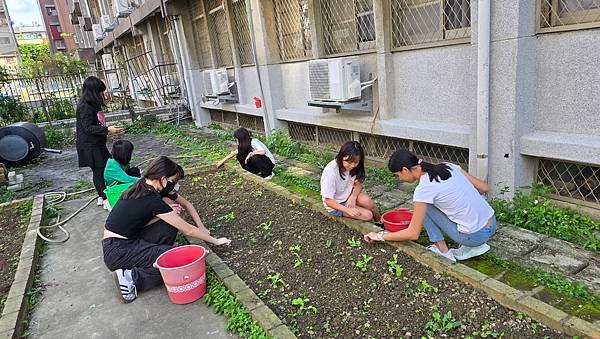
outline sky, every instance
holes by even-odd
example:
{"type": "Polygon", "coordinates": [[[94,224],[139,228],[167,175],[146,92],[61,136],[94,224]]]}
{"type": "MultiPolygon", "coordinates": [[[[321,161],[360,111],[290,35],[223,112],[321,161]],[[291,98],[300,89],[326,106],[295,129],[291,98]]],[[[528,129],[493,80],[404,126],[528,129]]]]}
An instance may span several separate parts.
{"type": "Polygon", "coordinates": [[[39,5],[37,0],[6,0],[7,5],[9,14],[14,26],[30,25],[35,22],[39,25],[43,25],[43,21],[39,9],[39,5]]]}

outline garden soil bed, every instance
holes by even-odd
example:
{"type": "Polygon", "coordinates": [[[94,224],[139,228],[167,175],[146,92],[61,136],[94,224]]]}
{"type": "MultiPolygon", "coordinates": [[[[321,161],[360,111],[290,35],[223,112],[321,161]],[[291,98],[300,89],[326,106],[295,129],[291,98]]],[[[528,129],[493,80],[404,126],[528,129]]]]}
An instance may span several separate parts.
{"type": "Polygon", "coordinates": [[[0,315],[3,309],[6,298],[10,290],[19,261],[24,238],[28,226],[32,203],[31,199],[22,202],[6,205],[0,207],[0,315]]]}
{"type": "Polygon", "coordinates": [[[335,221],[276,194],[231,172],[218,171],[185,179],[182,192],[198,209],[205,222],[214,235],[230,237],[233,241],[231,248],[212,248],[299,337],[343,337],[419,337],[424,336],[471,337],[509,337],[556,338],[567,337],[499,304],[483,293],[455,279],[439,274],[420,264],[408,256],[385,244],[370,245],[364,242],[360,234],[335,221]],[[387,265],[395,253],[403,270],[399,279],[387,265]],[[354,265],[364,255],[372,257],[364,273],[354,265]],[[285,287],[274,287],[268,276],[278,275],[286,282],[285,287]],[[291,300],[304,297],[306,309],[302,311],[291,300]],[[348,240],[353,238],[360,241],[360,248],[351,247],[348,240]],[[299,244],[296,257],[289,248],[299,244]],[[294,264],[300,257],[303,262],[294,269],[294,264]],[[452,317],[461,324],[453,323],[452,317]],[[450,311],[452,316],[444,317],[450,311]]]}

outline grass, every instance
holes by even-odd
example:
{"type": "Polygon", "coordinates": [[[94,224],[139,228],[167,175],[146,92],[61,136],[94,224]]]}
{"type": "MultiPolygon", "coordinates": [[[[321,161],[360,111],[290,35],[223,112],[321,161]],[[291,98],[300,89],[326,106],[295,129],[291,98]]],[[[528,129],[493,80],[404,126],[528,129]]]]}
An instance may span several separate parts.
{"type": "Polygon", "coordinates": [[[11,201],[15,199],[16,197],[16,193],[7,189],[6,186],[0,186],[0,203],[3,203],[11,201]]]}

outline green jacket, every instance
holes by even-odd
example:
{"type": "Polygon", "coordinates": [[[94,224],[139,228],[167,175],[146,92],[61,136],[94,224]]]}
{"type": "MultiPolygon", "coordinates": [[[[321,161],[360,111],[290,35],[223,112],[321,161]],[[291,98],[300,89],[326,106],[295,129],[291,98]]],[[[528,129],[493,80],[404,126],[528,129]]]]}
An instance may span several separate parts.
{"type": "Polygon", "coordinates": [[[104,178],[106,186],[109,187],[120,184],[129,183],[134,183],[140,179],[140,178],[128,175],[122,165],[113,159],[108,159],[104,172],[104,178]]]}

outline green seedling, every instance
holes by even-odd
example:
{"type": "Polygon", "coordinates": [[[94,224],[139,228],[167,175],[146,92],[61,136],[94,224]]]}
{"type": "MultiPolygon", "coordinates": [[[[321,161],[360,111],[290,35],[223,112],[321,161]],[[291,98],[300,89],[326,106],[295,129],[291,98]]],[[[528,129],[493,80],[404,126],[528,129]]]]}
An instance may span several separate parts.
{"type": "Polygon", "coordinates": [[[308,311],[313,312],[311,313],[315,314],[317,313],[317,309],[314,305],[309,305],[310,299],[306,298],[302,298],[300,297],[292,300],[291,303],[294,306],[298,306],[298,311],[293,315],[301,315],[308,311]]]}
{"type": "Polygon", "coordinates": [[[257,228],[264,231],[270,231],[272,227],[272,221],[266,221],[268,222],[264,222],[258,225],[257,228]]]}
{"type": "Polygon", "coordinates": [[[420,292],[427,293],[432,292],[436,293],[438,292],[438,288],[434,286],[429,284],[425,279],[421,280],[417,289],[420,292]]]}
{"type": "Polygon", "coordinates": [[[252,193],[253,197],[258,198],[258,197],[262,197],[263,193],[262,191],[258,190],[256,191],[255,191],[252,193]]]}
{"type": "Polygon", "coordinates": [[[466,338],[478,338],[476,337],[485,338],[502,338],[504,337],[504,333],[499,333],[493,329],[488,321],[485,321],[481,328],[477,331],[473,332],[472,335],[471,335],[466,338]]]}
{"type": "Polygon", "coordinates": [[[243,181],[241,177],[236,177],[232,182],[233,185],[240,185],[242,182],[243,181]]]}
{"type": "Polygon", "coordinates": [[[367,266],[369,262],[373,259],[373,257],[365,254],[362,254],[360,259],[355,262],[354,263],[354,267],[355,267],[361,271],[364,272],[368,271],[367,270],[367,266]]]}
{"type": "Polygon", "coordinates": [[[233,211],[217,219],[222,220],[226,220],[224,221],[229,222],[235,220],[235,215],[233,211]]]}
{"type": "Polygon", "coordinates": [[[303,264],[303,260],[298,253],[293,253],[294,257],[295,255],[294,265],[293,263],[293,268],[295,268],[299,267],[303,264]]]}
{"type": "Polygon", "coordinates": [[[393,259],[387,261],[388,266],[391,272],[394,273],[397,278],[400,278],[403,271],[403,269],[402,265],[398,264],[398,254],[393,254],[393,259]]]}
{"type": "Polygon", "coordinates": [[[283,288],[287,286],[287,284],[283,278],[281,278],[280,273],[276,273],[272,275],[268,275],[266,279],[270,280],[272,288],[276,288],[279,287],[283,288]]]}
{"type": "Polygon", "coordinates": [[[328,239],[324,241],[325,248],[331,248],[332,244],[333,246],[333,241],[330,239],[328,239]]]}
{"type": "Polygon", "coordinates": [[[351,248],[360,248],[361,246],[361,241],[356,239],[355,239],[354,235],[352,238],[347,240],[348,243],[351,248]]]}
{"type": "Polygon", "coordinates": [[[432,319],[428,320],[425,325],[424,330],[429,336],[433,336],[437,333],[446,333],[452,330],[456,329],[460,327],[462,323],[453,317],[451,311],[448,311],[446,314],[442,315],[439,309],[435,304],[432,308],[432,319]]]}
{"type": "Polygon", "coordinates": [[[293,253],[298,253],[302,248],[302,246],[298,244],[294,245],[293,245],[289,247],[289,251],[293,253]]]}

